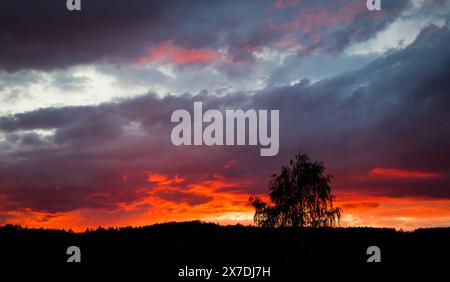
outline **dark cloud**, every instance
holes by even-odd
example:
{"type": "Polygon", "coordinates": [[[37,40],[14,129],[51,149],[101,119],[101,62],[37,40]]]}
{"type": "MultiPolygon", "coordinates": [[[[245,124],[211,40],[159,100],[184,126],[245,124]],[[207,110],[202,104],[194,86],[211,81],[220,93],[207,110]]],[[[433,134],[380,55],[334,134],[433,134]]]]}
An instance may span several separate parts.
{"type": "Polygon", "coordinates": [[[40,109],[32,112],[17,114],[13,116],[4,116],[0,118],[0,127],[2,131],[9,132],[21,130],[44,129],[51,129],[60,127],[71,122],[76,117],[81,117],[90,111],[95,110],[91,107],[69,107],[67,108],[50,108],[40,109]]]}
{"type": "MultiPolygon", "coordinates": [[[[254,59],[253,53],[264,47],[274,47],[278,41],[289,35],[299,44],[304,47],[300,53],[321,52],[339,52],[351,43],[364,41],[372,37],[396,19],[407,6],[409,1],[387,0],[383,1],[383,10],[377,14],[370,14],[365,7],[365,2],[357,0],[345,1],[301,1],[301,5],[292,6],[288,9],[276,9],[272,1],[153,1],[133,0],[129,1],[111,0],[84,1],[81,12],[66,11],[66,1],[40,0],[33,1],[17,0],[8,0],[0,2],[0,33],[2,37],[0,47],[0,69],[13,72],[25,69],[49,70],[69,67],[74,65],[93,63],[134,63],[140,58],[149,56],[152,48],[166,42],[178,48],[190,49],[227,50],[227,62],[251,63],[254,59]],[[293,24],[295,28],[282,28],[293,24]]],[[[226,64],[223,70],[233,73],[237,71],[235,64],[226,64]]]]}
{"type": "Polygon", "coordinates": [[[33,1],[2,1],[0,12],[0,34],[2,34],[2,43],[0,47],[0,67],[11,72],[25,68],[44,69],[64,68],[75,64],[106,62],[134,62],[137,58],[148,55],[151,46],[170,40],[173,44],[187,48],[218,47],[224,31],[239,25],[242,21],[258,17],[268,6],[269,1],[249,1],[244,3],[233,1],[221,1],[213,3],[209,1],[186,2],[182,1],[151,1],[133,0],[129,1],[107,0],[84,1],[81,12],[66,11],[66,1],[41,0],[33,1]],[[254,14],[247,15],[248,10],[254,14]]]}
{"type": "Polygon", "coordinates": [[[0,130],[7,134],[0,147],[0,197],[5,198],[0,208],[7,210],[27,208],[52,212],[88,207],[112,209],[119,203],[137,201],[154,192],[154,184],[147,182],[148,171],[157,171],[171,177],[177,175],[188,178],[182,191],[162,192],[157,195],[167,200],[197,205],[212,200],[190,192],[188,184],[214,179],[213,175],[224,175],[224,181],[244,184],[232,186],[235,193],[247,193],[266,192],[268,179],[300,149],[308,153],[312,158],[324,161],[329,173],[334,174],[333,185],[337,190],[348,189],[364,193],[399,197],[406,196],[450,198],[450,152],[447,147],[450,136],[450,83],[450,53],[450,32],[448,27],[429,26],[422,31],[415,42],[403,50],[392,51],[357,71],[350,72],[314,83],[305,80],[292,86],[265,89],[254,95],[244,93],[216,96],[206,94],[158,97],[155,93],[93,106],[49,108],[0,117],[0,130]],[[170,140],[170,115],[176,109],[191,109],[195,100],[204,100],[204,108],[234,108],[279,109],[281,117],[280,130],[280,153],[276,157],[265,158],[259,157],[259,148],[245,146],[239,147],[173,146],[170,140]],[[375,178],[369,175],[370,170],[378,167],[439,173],[437,177],[426,179],[409,178],[403,179],[375,178]],[[41,135],[37,129],[54,130],[51,137],[41,135]]]}
{"type": "Polygon", "coordinates": [[[155,193],[156,196],[161,198],[165,200],[171,201],[176,203],[180,203],[184,202],[192,206],[203,204],[208,202],[212,200],[213,199],[212,197],[199,194],[191,192],[186,192],[174,190],[162,190],[155,193]]]}

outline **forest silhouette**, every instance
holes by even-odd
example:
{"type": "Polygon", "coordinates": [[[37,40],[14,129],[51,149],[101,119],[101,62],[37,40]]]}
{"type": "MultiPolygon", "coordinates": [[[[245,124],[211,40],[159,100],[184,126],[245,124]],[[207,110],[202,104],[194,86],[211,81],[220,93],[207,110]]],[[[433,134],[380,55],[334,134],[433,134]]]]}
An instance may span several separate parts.
{"type": "Polygon", "coordinates": [[[76,264],[79,270],[94,271],[119,272],[130,271],[137,276],[151,273],[151,277],[176,278],[177,269],[186,266],[199,266],[220,267],[225,265],[256,266],[270,266],[272,270],[272,278],[278,281],[283,277],[300,277],[299,269],[317,270],[332,269],[360,269],[369,271],[374,268],[378,271],[385,269],[409,268],[430,266],[437,270],[448,261],[447,257],[450,250],[450,228],[438,228],[420,229],[409,232],[385,228],[367,228],[363,227],[343,228],[286,227],[274,228],[265,228],[238,225],[222,226],[211,223],[194,222],[174,222],[141,227],[106,228],[91,229],[81,233],[76,233],[62,230],[30,229],[14,225],[0,226],[0,264],[4,269],[29,266],[47,268],[53,265],[65,269],[74,264],[66,262],[68,258],[66,251],[69,246],[78,246],[81,250],[81,263],[76,264]],[[366,252],[369,246],[378,246],[381,250],[381,263],[367,263],[369,256],[366,252]]]}

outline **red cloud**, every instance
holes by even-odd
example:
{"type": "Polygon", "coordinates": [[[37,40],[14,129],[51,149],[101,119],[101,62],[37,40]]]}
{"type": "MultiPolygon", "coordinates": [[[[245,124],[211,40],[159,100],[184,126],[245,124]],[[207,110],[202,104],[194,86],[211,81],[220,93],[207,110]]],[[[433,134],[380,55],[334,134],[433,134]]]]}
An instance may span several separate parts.
{"type": "Polygon", "coordinates": [[[370,175],[375,176],[389,177],[400,178],[432,178],[439,177],[441,173],[419,171],[409,170],[390,168],[373,168],[369,173],[370,175]]]}
{"type": "Polygon", "coordinates": [[[217,51],[206,49],[186,49],[178,47],[174,47],[170,42],[165,42],[151,49],[151,55],[139,58],[137,62],[139,64],[153,63],[157,62],[173,64],[180,64],[203,63],[210,63],[222,57],[221,53],[217,51]]]}
{"type": "Polygon", "coordinates": [[[300,0],[278,0],[274,3],[274,7],[279,10],[284,9],[290,6],[295,6],[300,4],[300,0]]]}
{"type": "Polygon", "coordinates": [[[358,2],[346,5],[341,5],[335,8],[334,5],[326,4],[315,5],[301,9],[298,15],[293,21],[287,22],[275,27],[276,29],[284,31],[300,30],[304,33],[309,33],[313,31],[318,32],[325,26],[348,23],[352,21],[354,17],[360,13],[365,12],[366,10],[365,4],[358,2]]]}

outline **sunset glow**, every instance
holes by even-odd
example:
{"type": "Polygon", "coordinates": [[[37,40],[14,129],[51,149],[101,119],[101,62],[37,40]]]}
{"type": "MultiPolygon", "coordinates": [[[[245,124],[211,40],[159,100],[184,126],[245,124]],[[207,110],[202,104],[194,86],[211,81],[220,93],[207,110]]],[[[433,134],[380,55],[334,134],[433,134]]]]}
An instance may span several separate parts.
{"type": "MultiPolygon", "coordinates": [[[[8,214],[17,218],[9,223],[34,227],[57,228],[71,229],[75,231],[83,231],[87,228],[95,228],[99,226],[111,226],[115,227],[130,226],[141,226],[156,223],[175,221],[199,220],[207,222],[215,222],[221,224],[236,224],[253,225],[254,210],[248,205],[249,194],[239,194],[231,192],[226,192],[227,188],[235,188],[246,183],[229,182],[215,175],[214,179],[186,185],[182,183],[188,179],[177,176],[171,178],[166,175],[149,172],[148,180],[155,184],[154,189],[141,191],[146,195],[139,201],[128,203],[117,203],[117,208],[112,210],[80,209],[68,212],[50,213],[28,210],[16,211],[8,214]]],[[[411,230],[422,227],[441,226],[446,226],[450,219],[450,200],[446,199],[415,198],[411,197],[400,198],[381,196],[373,196],[361,194],[350,190],[336,192],[337,199],[335,205],[344,208],[344,214],[341,220],[341,226],[359,226],[394,227],[398,229],[411,230]]],[[[262,199],[268,200],[267,195],[261,194],[262,199]]]]}
{"type": "Polygon", "coordinates": [[[362,0],[319,1],[311,0],[244,1],[134,1],[84,1],[83,11],[70,11],[49,1],[28,1],[16,0],[0,7],[0,224],[18,224],[29,227],[61,228],[79,231],[96,227],[140,226],[163,222],[198,220],[223,224],[253,224],[254,210],[247,201],[253,194],[269,201],[269,181],[301,151],[313,161],[323,162],[325,173],[331,175],[331,192],[336,196],[334,205],[343,209],[341,226],[373,226],[412,230],[421,227],[450,226],[450,71],[450,1],[384,1],[382,10],[372,12],[362,0]],[[182,123],[173,119],[174,112],[185,114],[189,130],[180,130],[177,138],[172,138],[173,128],[182,123]],[[260,126],[261,116],[266,117],[267,127],[260,126]],[[273,115],[276,126],[268,127],[273,115]]]}

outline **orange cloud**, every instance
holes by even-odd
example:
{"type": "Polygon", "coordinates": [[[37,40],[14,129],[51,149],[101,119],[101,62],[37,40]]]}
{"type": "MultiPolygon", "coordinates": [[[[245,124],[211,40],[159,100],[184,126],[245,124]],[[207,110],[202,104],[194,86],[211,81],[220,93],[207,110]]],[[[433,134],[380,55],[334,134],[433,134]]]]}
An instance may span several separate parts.
{"type": "MultiPolygon", "coordinates": [[[[116,203],[117,209],[103,209],[83,208],[72,211],[55,213],[39,212],[27,209],[8,212],[2,216],[8,218],[7,223],[18,224],[30,227],[61,228],[83,231],[87,228],[106,227],[139,226],[171,221],[184,221],[196,219],[215,222],[221,224],[253,224],[254,211],[248,204],[249,194],[243,192],[237,188],[246,187],[252,181],[232,181],[221,175],[203,175],[200,180],[194,181],[188,177],[170,176],[161,173],[149,172],[148,181],[154,185],[150,187],[140,187],[139,189],[145,196],[133,202],[116,203]]],[[[336,195],[336,206],[343,208],[344,212],[342,219],[342,226],[359,226],[392,227],[410,230],[422,227],[443,226],[450,226],[450,199],[437,199],[406,197],[402,198],[394,197],[368,195],[348,190],[337,190],[336,195]]],[[[259,195],[267,202],[267,195],[259,195]]],[[[410,176],[411,172],[399,174],[410,176]]],[[[421,177],[423,174],[412,174],[421,177]]]]}
{"type": "Polygon", "coordinates": [[[149,182],[163,183],[167,181],[167,176],[162,174],[155,173],[149,172],[149,174],[147,180],[149,182]]]}
{"type": "Polygon", "coordinates": [[[169,179],[166,175],[153,172],[149,172],[147,180],[149,182],[151,182],[164,185],[175,183],[177,184],[180,183],[184,182],[186,179],[187,178],[182,178],[177,175],[172,179],[169,179]]]}
{"type": "Polygon", "coordinates": [[[342,226],[360,226],[391,227],[400,229],[410,230],[423,227],[450,226],[450,199],[441,199],[419,198],[408,197],[402,198],[365,195],[352,191],[340,191],[336,195],[336,205],[342,207],[344,211],[342,222],[342,226]]]}

